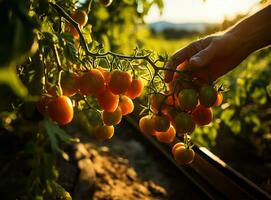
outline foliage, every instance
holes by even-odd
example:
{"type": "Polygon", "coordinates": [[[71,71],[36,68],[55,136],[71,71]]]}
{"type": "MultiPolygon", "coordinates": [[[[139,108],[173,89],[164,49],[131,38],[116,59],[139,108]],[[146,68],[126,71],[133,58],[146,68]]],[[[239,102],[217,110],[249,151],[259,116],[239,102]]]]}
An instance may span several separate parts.
{"type": "MultiPolygon", "coordinates": [[[[60,85],[62,72],[80,72],[100,64],[109,67],[107,61],[112,62],[111,67],[115,67],[121,63],[123,67],[129,63],[125,59],[116,61],[117,56],[111,56],[110,59],[115,59],[115,64],[105,56],[100,56],[104,59],[96,59],[95,55],[92,59],[88,59],[85,49],[89,49],[93,52],[101,53],[111,49],[123,52],[131,51],[131,46],[135,47],[135,37],[136,23],[143,22],[143,18],[153,5],[158,5],[161,10],[163,6],[162,0],[155,0],[151,1],[143,0],[138,1],[132,0],[113,1],[112,5],[105,7],[98,1],[80,1],[68,0],[64,1],[32,0],[23,1],[9,0],[1,0],[0,5],[0,21],[2,25],[2,30],[0,34],[0,88],[1,92],[0,113],[0,139],[1,145],[0,161],[1,165],[0,176],[1,181],[0,185],[1,197],[5,199],[70,199],[70,195],[57,183],[58,171],[55,166],[55,161],[59,155],[65,159],[69,159],[68,155],[60,148],[60,143],[64,142],[69,143],[79,141],[65,131],[68,126],[60,126],[39,112],[36,102],[42,98],[46,98],[51,96],[49,89],[54,86],[58,95],[62,93],[60,85]],[[70,23],[79,29],[77,24],[71,17],[74,10],[89,10],[89,21],[80,33],[84,38],[81,44],[72,34],[66,31],[70,23]]],[[[92,131],[92,127],[89,123],[89,118],[97,119],[97,114],[85,111],[89,109],[88,105],[98,105],[93,99],[78,99],[74,97],[72,102],[77,104],[76,116],[73,123],[87,132],[92,131]]]]}

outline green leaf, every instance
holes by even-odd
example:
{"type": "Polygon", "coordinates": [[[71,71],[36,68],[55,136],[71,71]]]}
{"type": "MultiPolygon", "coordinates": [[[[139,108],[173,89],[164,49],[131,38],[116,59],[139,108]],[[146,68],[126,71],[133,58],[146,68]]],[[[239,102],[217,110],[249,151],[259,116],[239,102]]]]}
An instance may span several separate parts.
{"type": "Polygon", "coordinates": [[[222,118],[220,119],[225,121],[225,122],[229,121],[232,117],[234,115],[235,111],[234,109],[227,109],[223,111],[220,117],[222,118]]]}
{"type": "Polygon", "coordinates": [[[241,131],[241,122],[238,120],[233,120],[230,122],[231,126],[230,127],[233,133],[237,134],[238,133],[241,131]]]}
{"type": "Polygon", "coordinates": [[[59,151],[61,151],[59,147],[57,138],[55,133],[57,133],[55,132],[59,130],[56,130],[55,125],[50,121],[46,119],[47,120],[44,120],[43,124],[45,128],[48,135],[49,139],[52,149],[55,153],[59,151]]]}
{"type": "Polygon", "coordinates": [[[83,36],[85,39],[87,44],[90,44],[92,41],[91,32],[92,34],[92,26],[89,24],[83,28],[82,32],[83,36]]]}
{"type": "Polygon", "coordinates": [[[28,91],[27,89],[23,84],[17,75],[15,68],[11,67],[2,67],[4,68],[0,68],[0,84],[2,83],[8,85],[13,91],[16,95],[23,98],[27,98],[28,96],[28,91]]]}

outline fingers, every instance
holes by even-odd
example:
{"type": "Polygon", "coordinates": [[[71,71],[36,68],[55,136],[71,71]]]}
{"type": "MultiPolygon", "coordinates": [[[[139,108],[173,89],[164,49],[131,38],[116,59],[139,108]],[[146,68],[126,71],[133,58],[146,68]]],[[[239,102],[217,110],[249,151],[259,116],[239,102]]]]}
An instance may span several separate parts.
{"type": "Polygon", "coordinates": [[[213,43],[209,43],[211,44],[206,48],[198,52],[198,53],[191,57],[189,61],[192,66],[195,67],[202,67],[208,65],[208,64],[214,57],[217,51],[217,47],[213,43]]]}
{"type": "MultiPolygon", "coordinates": [[[[201,49],[201,41],[197,41],[192,43],[191,44],[175,53],[167,63],[166,66],[166,68],[175,70],[178,65],[188,59],[195,54],[201,49]]],[[[167,83],[171,82],[172,78],[173,78],[174,72],[172,71],[166,71],[164,81],[167,83]]]]}

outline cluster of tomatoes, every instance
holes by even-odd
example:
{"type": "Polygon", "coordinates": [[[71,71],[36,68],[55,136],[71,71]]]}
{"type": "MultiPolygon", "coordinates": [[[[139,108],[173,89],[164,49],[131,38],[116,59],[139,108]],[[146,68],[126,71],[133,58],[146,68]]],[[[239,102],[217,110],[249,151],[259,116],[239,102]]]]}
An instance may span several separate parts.
{"type": "MultiPolygon", "coordinates": [[[[164,93],[156,93],[150,96],[150,103],[152,114],[144,116],[140,119],[139,124],[141,131],[146,134],[155,136],[158,141],[166,143],[173,143],[175,139],[176,133],[183,136],[187,141],[188,135],[192,134],[196,126],[203,126],[211,123],[213,116],[211,107],[218,106],[222,103],[223,97],[221,91],[213,86],[208,79],[208,74],[200,74],[200,76],[189,70],[188,62],[186,61],[179,65],[174,73],[173,78],[168,79],[166,76],[164,81],[167,82],[168,91],[164,93]]],[[[185,141],[185,143],[177,143],[172,150],[173,156],[179,164],[190,164],[193,160],[194,156],[194,152],[189,142],[185,141]]]]}
{"type": "Polygon", "coordinates": [[[101,140],[110,139],[114,133],[114,125],[119,124],[123,116],[130,114],[134,110],[134,105],[132,100],[140,96],[144,88],[143,81],[139,78],[133,78],[129,72],[122,71],[117,69],[110,72],[106,69],[101,67],[98,67],[77,75],[64,72],[61,77],[61,90],[62,94],[58,96],[57,93],[57,87],[50,88],[48,91],[48,95],[43,97],[38,104],[38,109],[41,113],[46,114],[54,121],[62,125],[70,123],[73,118],[73,106],[70,97],[75,95],[87,97],[92,97],[96,98],[101,111],[100,113],[101,119],[103,123],[96,126],[93,133],[101,140]]]}

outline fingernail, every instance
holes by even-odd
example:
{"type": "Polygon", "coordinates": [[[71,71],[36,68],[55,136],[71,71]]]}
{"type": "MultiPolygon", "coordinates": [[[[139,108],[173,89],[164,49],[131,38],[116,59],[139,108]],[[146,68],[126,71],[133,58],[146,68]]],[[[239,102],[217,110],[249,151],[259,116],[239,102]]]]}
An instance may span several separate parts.
{"type": "Polygon", "coordinates": [[[193,65],[199,65],[201,61],[201,58],[199,57],[194,57],[190,58],[189,62],[193,65]]]}

